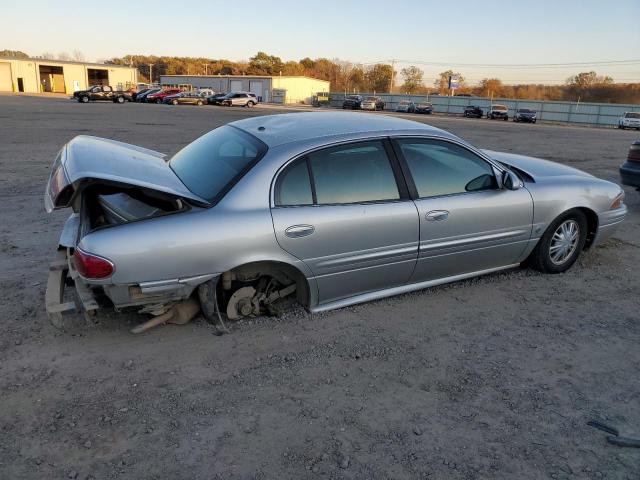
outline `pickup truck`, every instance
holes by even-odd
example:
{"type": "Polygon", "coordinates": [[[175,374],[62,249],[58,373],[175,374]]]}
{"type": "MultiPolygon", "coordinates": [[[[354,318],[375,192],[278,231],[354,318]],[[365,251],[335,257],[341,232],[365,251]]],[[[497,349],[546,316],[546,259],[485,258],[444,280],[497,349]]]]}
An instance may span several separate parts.
{"type": "Polygon", "coordinates": [[[122,91],[116,91],[110,86],[103,86],[98,85],[90,87],[88,90],[75,91],[72,98],[81,103],[87,103],[90,101],[111,101],[115,103],[123,103],[126,101],[131,101],[131,95],[122,91]]]}

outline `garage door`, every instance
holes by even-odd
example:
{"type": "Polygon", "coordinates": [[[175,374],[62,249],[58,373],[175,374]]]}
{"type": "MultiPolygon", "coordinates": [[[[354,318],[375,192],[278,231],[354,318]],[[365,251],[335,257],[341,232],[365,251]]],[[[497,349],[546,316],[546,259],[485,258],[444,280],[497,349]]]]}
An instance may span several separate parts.
{"type": "Polygon", "coordinates": [[[259,99],[261,99],[263,95],[263,85],[262,81],[250,81],[249,86],[249,90],[250,92],[255,94],[259,99]]]}
{"type": "Polygon", "coordinates": [[[12,85],[11,72],[11,68],[9,63],[5,62],[0,62],[0,91],[8,92],[13,91],[12,85]]]}
{"type": "Polygon", "coordinates": [[[230,85],[230,91],[233,92],[242,91],[242,80],[231,80],[230,85]]]}

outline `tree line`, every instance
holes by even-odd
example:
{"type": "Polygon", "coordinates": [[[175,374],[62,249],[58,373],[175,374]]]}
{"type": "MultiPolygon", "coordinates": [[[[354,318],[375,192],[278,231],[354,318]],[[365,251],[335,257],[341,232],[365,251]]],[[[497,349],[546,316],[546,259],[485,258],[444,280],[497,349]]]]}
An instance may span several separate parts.
{"type": "MultiPolygon", "coordinates": [[[[141,55],[127,55],[102,60],[105,64],[126,65],[137,68],[141,82],[158,81],[161,75],[294,75],[307,76],[329,81],[333,92],[358,93],[386,93],[446,95],[450,93],[448,87],[449,76],[458,76],[459,84],[456,94],[467,94],[486,97],[524,99],[622,103],[640,103],[640,83],[615,84],[611,77],[599,75],[595,72],[581,72],[569,78],[561,85],[527,84],[507,85],[497,78],[485,78],[475,85],[470,85],[461,73],[449,69],[440,73],[432,85],[425,84],[424,72],[416,66],[408,66],[397,71],[391,63],[381,63],[367,65],[326,58],[304,58],[298,61],[284,61],[279,57],[263,52],[259,52],[247,61],[235,61],[202,57],[188,57],[141,55]]],[[[38,58],[84,61],[85,57],[79,49],[70,53],[62,52],[57,55],[45,52],[38,58]]],[[[27,58],[27,54],[21,51],[1,50],[0,57],[27,58]]]]}

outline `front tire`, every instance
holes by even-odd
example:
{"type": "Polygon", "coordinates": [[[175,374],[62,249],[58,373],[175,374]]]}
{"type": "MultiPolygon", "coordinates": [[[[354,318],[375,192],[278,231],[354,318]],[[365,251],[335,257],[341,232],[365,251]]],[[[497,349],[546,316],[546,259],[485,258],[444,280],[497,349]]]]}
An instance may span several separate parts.
{"type": "Polygon", "coordinates": [[[252,108],[255,104],[254,102],[250,101],[248,101],[246,106],[250,108],[252,108]]]}
{"type": "Polygon", "coordinates": [[[116,102],[122,104],[125,102],[125,98],[121,96],[120,96],[116,98],[116,102]]]}
{"type": "Polygon", "coordinates": [[[89,101],[89,97],[85,95],[80,97],[80,102],[83,103],[88,103],[89,101]]]}
{"type": "Polygon", "coordinates": [[[196,103],[197,106],[202,106],[203,104],[204,103],[200,100],[199,99],[196,103]]]}
{"type": "Polygon", "coordinates": [[[175,100],[172,100],[171,104],[172,102],[172,105],[176,106],[174,105],[178,105],[178,101],[174,99],[175,100]]]}
{"type": "Polygon", "coordinates": [[[544,273],[555,274],[565,272],[574,264],[583,249],[586,242],[588,224],[585,214],[579,210],[571,210],[557,218],[548,228],[536,246],[530,257],[530,263],[533,268],[544,273]]]}

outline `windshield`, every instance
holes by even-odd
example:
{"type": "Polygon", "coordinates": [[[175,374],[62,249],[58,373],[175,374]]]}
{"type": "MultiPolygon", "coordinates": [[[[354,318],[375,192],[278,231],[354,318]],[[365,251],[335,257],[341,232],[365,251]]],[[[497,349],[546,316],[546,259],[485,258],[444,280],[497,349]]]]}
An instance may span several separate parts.
{"type": "Polygon", "coordinates": [[[630,112],[625,114],[625,118],[629,118],[640,119],[640,112],[636,113],[630,112]]]}
{"type": "Polygon", "coordinates": [[[493,105],[492,109],[495,110],[504,111],[508,110],[506,106],[500,105],[493,105]]]}
{"type": "Polygon", "coordinates": [[[529,109],[519,109],[518,112],[521,113],[535,113],[531,110],[529,109]]]}
{"type": "Polygon", "coordinates": [[[364,100],[369,102],[373,102],[377,101],[377,98],[376,97],[368,97],[364,100]]]}
{"type": "Polygon", "coordinates": [[[399,105],[407,105],[411,102],[405,101],[401,101],[400,100],[399,105]]]}
{"type": "Polygon", "coordinates": [[[358,96],[348,96],[347,99],[352,100],[360,100],[360,97],[358,96]]]}
{"type": "Polygon", "coordinates": [[[267,149],[266,145],[254,137],[236,128],[229,126],[223,126],[204,135],[185,147],[173,156],[169,164],[174,172],[189,190],[212,203],[216,203],[226,192],[236,182],[263,156],[267,149]]]}

